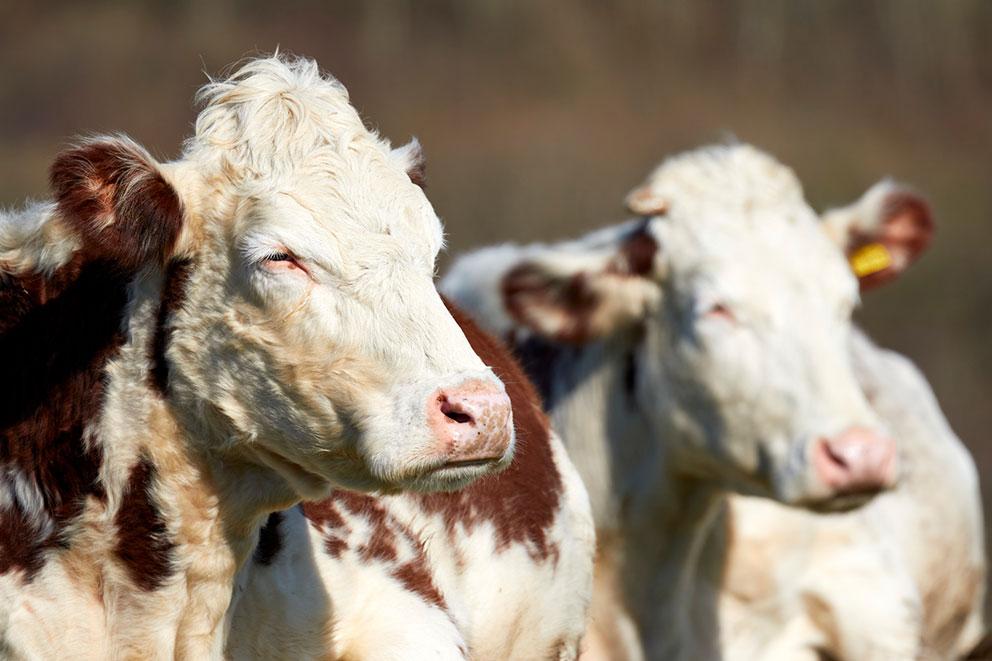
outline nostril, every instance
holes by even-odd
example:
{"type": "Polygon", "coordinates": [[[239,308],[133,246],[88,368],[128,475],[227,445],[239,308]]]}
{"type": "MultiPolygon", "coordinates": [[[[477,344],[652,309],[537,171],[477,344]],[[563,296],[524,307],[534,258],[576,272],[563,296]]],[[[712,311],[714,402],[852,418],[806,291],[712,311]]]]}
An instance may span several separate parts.
{"type": "Polygon", "coordinates": [[[827,457],[835,464],[840,467],[848,470],[850,467],[849,463],[842,455],[835,451],[830,442],[824,440],[823,444],[823,448],[827,457]]]}
{"type": "Polygon", "coordinates": [[[440,399],[440,410],[445,416],[456,423],[463,424],[469,424],[474,422],[473,417],[458,406],[449,401],[444,395],[440,399]]]}

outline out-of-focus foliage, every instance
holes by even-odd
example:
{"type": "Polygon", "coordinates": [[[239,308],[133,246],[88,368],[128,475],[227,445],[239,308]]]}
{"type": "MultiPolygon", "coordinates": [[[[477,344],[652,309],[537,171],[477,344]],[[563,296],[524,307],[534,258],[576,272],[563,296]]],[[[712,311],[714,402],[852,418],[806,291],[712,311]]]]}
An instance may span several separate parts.
{"type": "Polygon", "coordinates": [[[126,131],[161,156],[174,156],[195,115],[191,97],[205,76],[252,52],[283,49],[315,57],[349,87],[354,102],[375,125],[398,142],[416,133],[429,155],[429,194],[446,221],[453,252],[494,241],[553,239],[623,218],[620,199],[664,154],[732,136],[758,144],[795,168],[818,207],[849,202],[880,176],[891,175],[915,184],[932,199],[940,225],[932,252],[900,281],[866,297],[862,321],[882,343],[911,355],[928,374],[953,425],[969,444],[986,477],[992,470],[992,306],[992,3],[987,0],[719,0],[350,0],[341,2],[244,0],[14,3],[0,1],[0,199],[5,205],[45,193],[46,166],[62,144],[79,133],[126,131]]]}

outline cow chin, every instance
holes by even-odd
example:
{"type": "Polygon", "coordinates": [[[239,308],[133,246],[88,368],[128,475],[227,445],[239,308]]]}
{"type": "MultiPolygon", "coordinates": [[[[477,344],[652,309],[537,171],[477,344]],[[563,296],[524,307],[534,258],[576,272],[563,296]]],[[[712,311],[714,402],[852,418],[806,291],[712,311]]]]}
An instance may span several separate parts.
{"type": "Polygon", "coordinates": [[[304,500],[320,500],[329,496],[333,484],[326,478],[290,460],[279,454],[260,445],[254,448],[260,462],[281,476],[288,484],[291,489],[304,500]]]}
{"type": "Polygon", "coordinates": [[[400,488],[421,492],[454,491],[464,488],[480,478],[503,471],[511,462],[513,455],[512,443],[502,457],[497,459],[457,462],[445,461],[399,479],[400,488]]]}
{"type": "Polygon", "coordinates": [[[773,490],[773,498],[784,504],[821,513],[841,513],[859,508],[870,502],[873,498],[888,489],[880,488],[868,488],[840,493],[832,489],[816,477],[811,471],[798,471],[780,480],[776,480],[773,490]]]}
{"type": "Polygon", "coordinates": [[[377,459],[369,462],[371,478],[378,484],[377,490],[389,492],[403,491],[429,492],[458,490],[487,475],[500,472],[510,464],[514,455],[515,439],[511,439],[501,456],[472,459],[454,459],[450,456],[438,453],[433,444],[413,444],[401,457],[391,460],[388,453],[377,454],[377,459]],[[418,451],[417,445],[428,448],[418,451]]]}

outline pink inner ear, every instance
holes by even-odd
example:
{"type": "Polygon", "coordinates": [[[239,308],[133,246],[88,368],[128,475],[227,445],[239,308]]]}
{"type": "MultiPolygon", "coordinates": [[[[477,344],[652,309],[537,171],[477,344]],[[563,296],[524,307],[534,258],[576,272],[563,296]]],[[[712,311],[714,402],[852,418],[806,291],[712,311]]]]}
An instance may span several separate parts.
{"type": "Polygon", "coordinates": [[[891,266],[881,271],[864,276],[860,280],[861,291],[865,291],[886,283],[896,278],[928,248],[935,228],[929,205],[920,197],[911,193],[897,192],[889,196],[883,206],[884,218],[875,237],[862,235],[852,248],[857,249],[869,243],[876,242],[883,244],[889,252],[892,262],[891,266]]]}

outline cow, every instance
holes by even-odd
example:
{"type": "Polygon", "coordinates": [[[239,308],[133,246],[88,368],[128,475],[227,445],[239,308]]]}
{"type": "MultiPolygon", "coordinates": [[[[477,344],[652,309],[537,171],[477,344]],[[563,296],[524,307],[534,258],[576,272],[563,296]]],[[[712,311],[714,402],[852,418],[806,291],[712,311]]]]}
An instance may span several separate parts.
{"type": "MultiPolygon", "coordinates": [[[[854,332],[850,350],[856,376],[871,405],[899,441],[904,476],[894,491],[880,495],[862,509],[842,515],[822,516],[739,495],[731,497],[713,529],[706,553],[725,558],[719,574],[710,578],[720,586],[720,633],[725,659],[775,658],[788,659],[962,659],[980,642],[985,631],[984,612],[986,569],[982,510],[976,468],[967,450],[951,429],[925,377],[907,357],[879,347],[861,331],[854,332]]],[[[860,272],[863,290],[897,277],[905,267],[866,268],[858,259],[865,254],[865,237],[894,232],[893,202],[904,195],[899,186],[885,182],[870,189],[857,203],[823,214],[824,227],[860,272]]]]}
{"type": "Polygon", "coordinates": [[[231,649],[233,658],[296,659],[459,659],[539,661],[576,659],[585,625],[593,577],[594,527],[587,495],[559,440],[550,429],[538,395],[507,349],[454,308],[450,310],[478,355],[507,386],[516,428],[516,451],[509,468],[453,493],[371,495],[336,488],[330,497],[272,515],[262,531],[253,561],[242,570],[232,622],[231,649]]]}
{"type": "MultiPolygon", "coordinates": [[[[863,392],[849,354],[859,282],[807,203],[793,171],[748,145],[718,145],[668,158],[626,201],[637,218],[564,243],[485,248],[455,261],[441,288],[494,333],[509,338],[543,392],[552,419],[589,490],[599,542],[587,654],[589,658],[720,659],[718,611],[719,589],[701,563],[715,558],[703,548],[726,493],[736,492],[762,496],[784,504],[824,512],[856,508],[897,483],[897,444],[863,392]]],[[[903,192],[888,202],[902,213],[889,257],[902,268],[930,226],[930,215],[920,199],[903,192]]]]}
{"type": "Polygon", "coordinates": [[[203,108],[179,159],[161,163],[124,135],[87,139],[57,155],[50,170],[52,199],[0,217],[0,348],[6,384],[0,406],[0,644],[3,658],[219,658],[224,652],[236,575],[249,562],[269,515],[342,486],[369,491],[456,489],[510,464],[514,448],[513,413],[503,384],[478,357],[438,295],[433,279],[435,257],[442,244],[441,224],[418,183],[420,162],[416,142],[396,150],[364,126],[341,84],[321,72],[314,61],[282,55],[249,60],[229,77],[210,82],[199,92],[203,108]]]}

